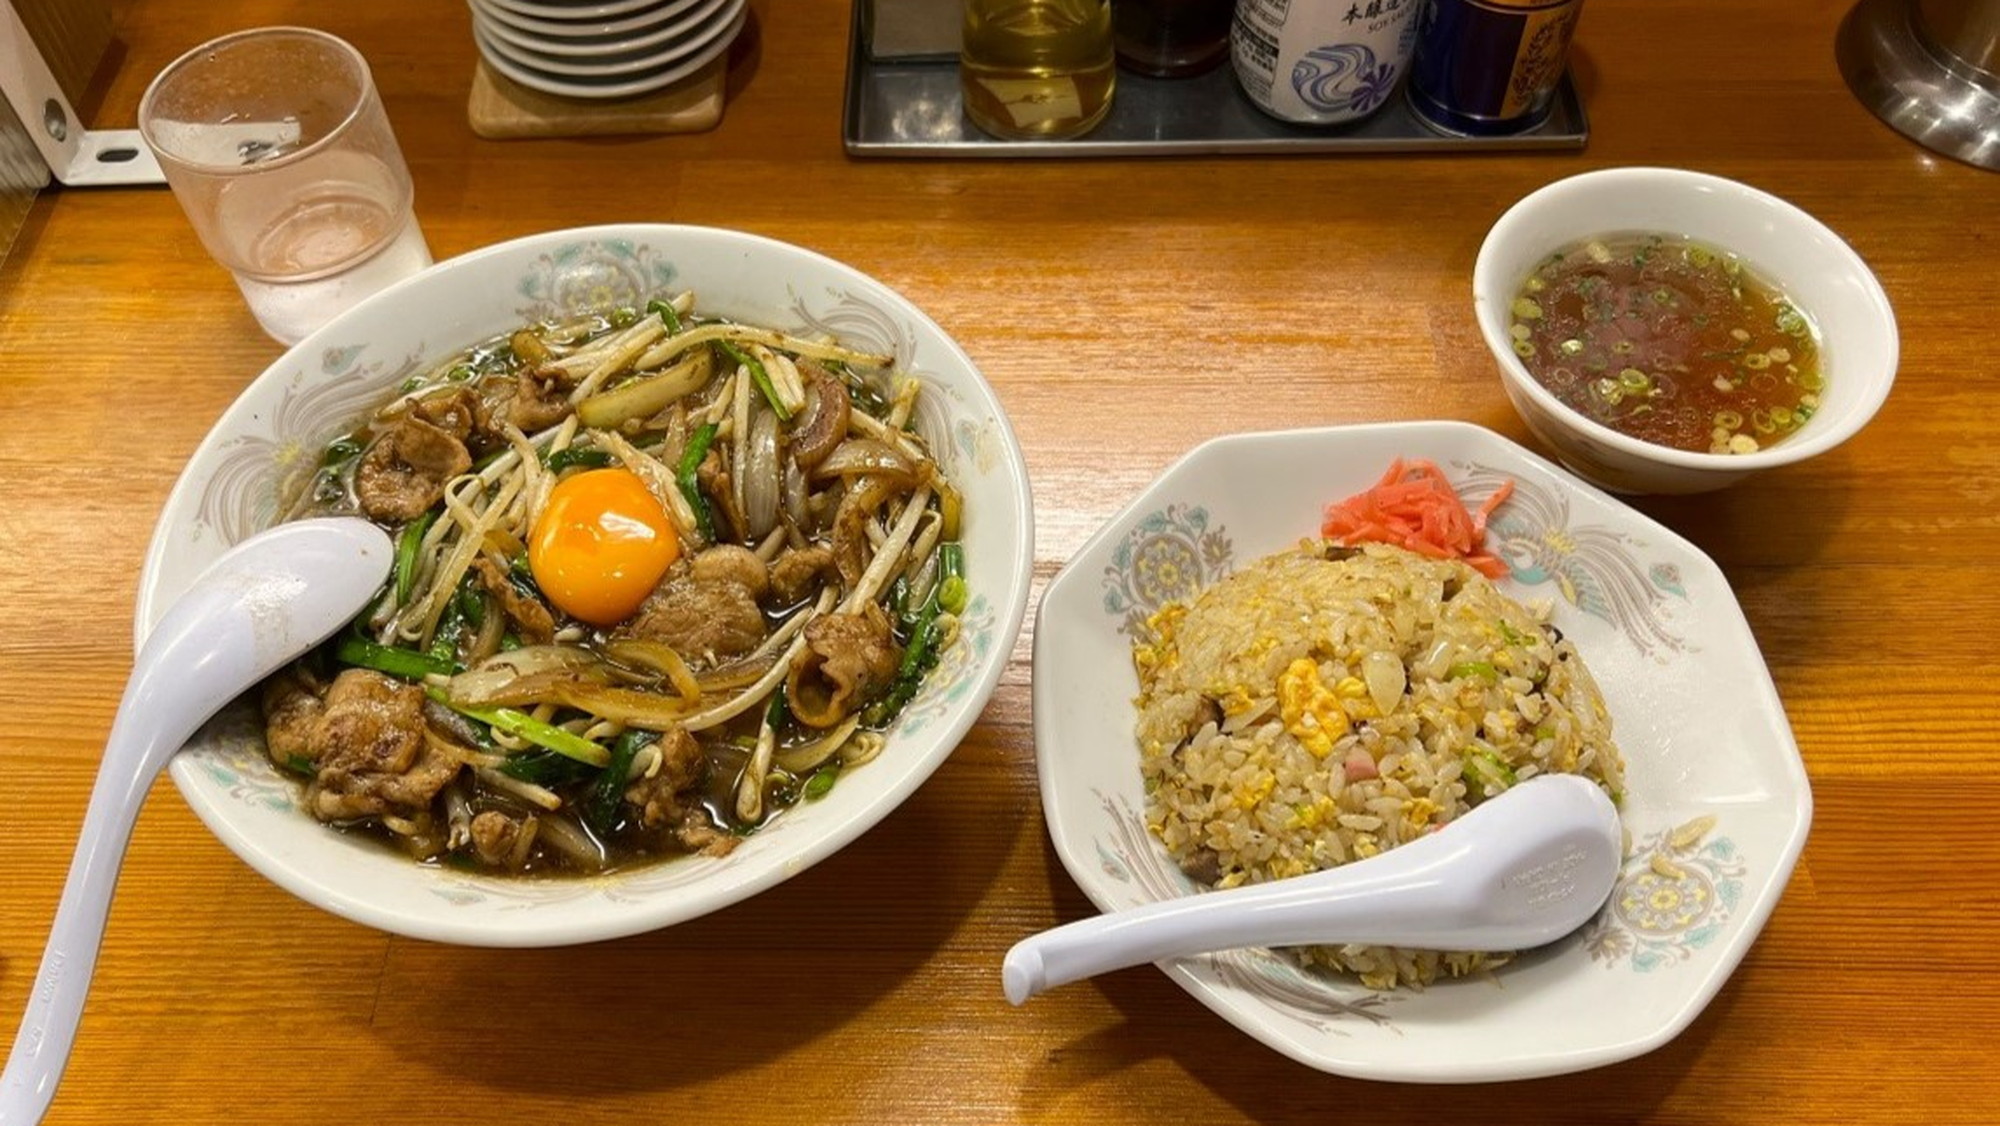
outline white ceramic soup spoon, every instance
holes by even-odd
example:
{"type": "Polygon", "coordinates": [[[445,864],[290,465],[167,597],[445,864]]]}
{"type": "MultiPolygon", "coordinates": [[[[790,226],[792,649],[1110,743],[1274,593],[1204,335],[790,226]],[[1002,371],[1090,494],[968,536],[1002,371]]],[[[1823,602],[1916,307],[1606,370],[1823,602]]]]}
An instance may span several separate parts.
{"type": "Polygon", "coordinates": [[[155,778],[196,730],[222,707],[344,626],[382,589],[394,552],[386,533],[360,518],[333,518],[289,523],[252,537],[218,557],[165,613],[141,647],[112,725],[48,942],[0,1084],[0,1126],[26,1126],[42,1119],[64,1070],[89,986],[120,865],[138,813],[155,778]]]}
{"type": "Polygon", "coordinates": [[[1314,874],[1162,901],[1074,922],[1017,942],[1004,959],[1002,985],[1014,1005],[1046,989],[1121,968],[1194,954],[1252,946],[1365,944],[1454,951],[1517,951],[1543,945],[1567,934],[1591,918],[1609,897],[1622,862],[1622,834],[1615,808],[1599,786],[1575,775],[1533,778],[1485,802],[1441,830],[1371,858],[1314,874]]]}

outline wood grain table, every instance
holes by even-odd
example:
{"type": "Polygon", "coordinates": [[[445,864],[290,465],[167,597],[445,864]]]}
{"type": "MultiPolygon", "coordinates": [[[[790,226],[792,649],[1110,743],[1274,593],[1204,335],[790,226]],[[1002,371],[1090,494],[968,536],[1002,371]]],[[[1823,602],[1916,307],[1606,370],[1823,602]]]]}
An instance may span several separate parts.
{"type": "MultiPolygon", "coordinates": [[[[997,695],[954,757],[904,806],[838,856],[751,901],[663,932],[589,947],[532,951],[461,949],[390,937],[320,912],[264,881],[216,842],[163,783],[138,823],[77,1049],[50,1123],[661,1122],[669,1123],[1990,1122],[2000,1113],[2000,888],[1992,861],[2000,796],[2000,571],[2000,415],[1983,398],[2000,380],[1993,324],[2000,287],[2000,176],[1931,156],[1876,122],[1845,90],[1831,53],[1842,0],[1591,0],[1575,58],[1593,134],[1583,153],[1157,160],[863,161],[844,156],[839,133],[849,6],[836,0],[756,0],[754,42],[733,63],[726,116],[714,132],[676,137],[490,142],[471,134],[464,115],[474,58],[466,9],[450,0],[135,0],[117,8],[117,43],[86,109],[98,124],[128,123],[149,76],[193,43],[244,25],[310,23],[350,39],[368,55],[416,176],[418,215],[439,258],[529,232],[607,221],[672,220],[741,228],[807,245],[885,279],[955,333],[995,385],[1025,447],[1037,503],[1037,591],[1093,530],[1180,453],[1217,434],[1315,424],[1434,418],[1474,421],[1525,442],[1472,321],[1468,277],[1483,231],[1514,198],[1567,173],[1612,165],[1671,164],[1735,177],[1788,197],[1842,233],[1877,270],[1902,323],[1900,382],[1870,429],[1833,453],[1713,496],[1633,502],[1713,555],[1736,588],[1784,700],[1818,800],[1813,833],[1785,897],[1731,982],[1687,1032],[1650,1055],[1585,1074],[1484,1088],[1399,1086],[1323,1076],[1259,1047],[1149,968],[1062,990],[1017,1011],[1000,998],[998,960],[1017,938],[1090,909],[1047,843],[1036,787],[1029,695],[1032,615],[997,695]]],[[[0,768],[0,1034],[12,1039],[115,704],[130,664],[135,584],[151,526],[181,466],[231,399],[277,355],[164,189],[46,192],[0,277],[0,768]]]]}

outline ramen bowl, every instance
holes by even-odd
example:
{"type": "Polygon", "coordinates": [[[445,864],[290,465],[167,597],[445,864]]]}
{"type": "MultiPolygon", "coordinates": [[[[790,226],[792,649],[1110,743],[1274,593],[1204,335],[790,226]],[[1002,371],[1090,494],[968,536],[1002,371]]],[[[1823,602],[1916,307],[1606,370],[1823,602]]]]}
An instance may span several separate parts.
{"type": "Polygon", "coordinates": [[[684,857],[583,879],[513,879],[415,863],[371,839],[322,825],[302,810],[299,784],[279,773],[268,759],[254,702],[241,700],[203,730],[172,763],[170,776],[186,801],[222,842],[256,870],[310,903],[363,924],[422,939],[484,946],[548,946],[615,938],[681,922],[751,896],[798,874],[854,840],[902,803],[942,764],[980,715],[1012,650],[1025,611],[1032,555],[1032,504],[1021,451],[998,399],[964,351],[923,312],[879,280],[809,250],[747,233],[687,226],[627,224],[552,232],[507,242],[442,262],[345,312],[279,358],[226,411],[178,478],[153,536],[140,583],[135,626],[141,640],[202,568],[234,543],[273,523],[333,438],[348,432],[407,379],[468,346],[527,323],[644,304],[649,294],[693,290],[700,311],[804,335],[832,334],[850,346],[895,356],[897,370],[923,381],[914,422],[964,499],[961,536],[969,594],[958,637],[890,728],[879,757],[847,772],[824,796],[788,809],[723,857],[684,857]]]}
{"type": "MultiPolygon", "coordinates": [[[[1173,464],[1082,546],[1045,589],[1034,629],[1033,712],[1042,805],[1054,849],[1077,886],[1104,912],[1200,893],[1156,834],[1141,762],[1135,645],[1161,610],[1319,532],[1324,507],[1372,486],[1396,458],[1430,460],[1470,506],[1513,486],[1491,516],[1485,545],[1506,567],[1498,589],[1522,604],[1542,603],[1599,685],[1626,768],[1620,815],[1629,842],[1611,897],[1584,928],[1498,967],[1416,988],[1371,988],[1358,977],[1308,968],[1290,953],[1251,947],[1161,961],[1158,969],[1222,1019],[1273,1049],[1317,1069],[1358,1078],[1433,1083],[1491,1082],[1577,1071],[1629,1058],[1665,1044],[1689,1025],[1730,978],[1780,899],[1810,828],[1812,798],[1798,749],[1759,647],[1719,566],[1686,540],[1516,443],[1467,423],[1420,422],[1235,435],[1207,442],[1173,464]]],[[[1270,848],[1313,810],[1268,801],[1274,776],[1247,759],[1228,784],[1270,848]]]]}
{"type": "Polygon", "coordinates": [[[1696,172],[1661,168],[1619,168],[1586,173],[1549,184],[1518,201],[1489,230],[1476,259],[1473,279],[1474,315],[1500,370],[1504,390],[1530,431],[1572,470],[1604,488],[1623,493],[1687,494],[1721,489],[1763,470],[1799,463],[1832,449],[1860,432],[1883,403],[1895,379],[1900,342],[1890,302],[1867,264],[1840,236],[1792,203],[1742,183],[1696,172]],[[1511,309],[1525,279],[1549,254],[1587,239],[1630,233],[1678,235],[1732,254],[1783,294],[1817,328],[1824,386],[1818,411],[1793,433],[1754,452],[1718,454],[1670,448],[1623,433],[1567,405],[1530,373],[1511,337],[1511,309]]]}

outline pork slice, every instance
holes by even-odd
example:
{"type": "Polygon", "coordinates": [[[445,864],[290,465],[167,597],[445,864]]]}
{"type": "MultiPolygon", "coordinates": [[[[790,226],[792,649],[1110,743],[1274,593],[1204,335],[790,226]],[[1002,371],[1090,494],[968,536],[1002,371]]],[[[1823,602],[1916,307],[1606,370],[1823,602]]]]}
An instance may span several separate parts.
{"type": "Polygon", "coordinates": [[[512,396],[507,402],[504,411],[504,419],[528,435],[557,424],[571,412],[565,388],[557,380],[546,378],[536,371],[523,369],[516,379],[512,396]]]}
{"type": "Polygon", "coordinates": [[[526,860],[536,827],[536,819],[531,815],[514,816],[499,810],[485,810],[474,816],[470,825],[470,833],[475,852],[483,863],[496,867],[518,868],[526,860]]]}
{"type": "Polygon", "coordinates": [[[767,637],[767,623],[756,598],[749,588],[731,578],[712,578],[706,581],[696,576],[691,568],[681,570],[661,585],[621,631],[621,635],[660,642],[671,647],[691,661],[711,666],[754,650],[767,637]]]}
{"type": "Polygon", "coordinates": [[[556,626],[552,612],[538,600],[522,592],[511,580],[504,569],[482,555],[474,561],[473,568],[487,591],[494,595],[506,617],[516,625],[516,631],[523,640],[532,644],[546,644],[553,640],[556,626]]]}
{"type": "Polygon", "coordinates": [[[713,514],[720,516],[730,536],[741,538],[746,535],[747,522],[741,508],[737,503],[733,479],[719,452],[712,447],[697,467],[696,478],[701,490],[710,499],[713,514]]]}
{"type": "Polygon", "coordinates": [[[373,520],[402,524],[420,516],[441,500],[446,483],[471,467],[471,457],[463,441],[423,418],[406,415],[375,440],[364,453],[356,471],[356,489],[364,513],[373,520]]]}
{"type": "Polygon", "coordinates": [[[893,682],[903,656],[892,635],[889,619],[878,603],[870,603],[857,613],[828,613],[807,624],[804,631],[806,646],[788,674],[787,694],[794,715],[803,722],[816,727],[832,727],[893,682]]]}
{"type": "Polygon", "coordinates": [[[327,821],[346,821],[387,814],[411,816],[422,811],[461,768],[463,763],[433,746],[425,737],[422,689],[369,670],[347,669],[336,678],[328,690],[322,715],[309,740],[309,756],[317,766],[317,776],[308,791],[307,804],[314,816],[327,821]]]}
{"type": "Polygon", "coordinates": [[[813,545],[788,550],[777,557],[769,567],[770,588],[780,606],[794,606],[812,596],[826,577],[838,575],[833,554],[826,546],[813,545]]]}
{"type": "Polygon", "coordinates": [[[631,781],[624,794],[625,801],[636,807],[641,825],[649,829],[661,829],[681,822],[685,806],[680,796],[696,785],[704,774],[705,756],[696,739],[684,730],[677,728],[664,734],[656,744],[662,757],[660,768],[650,775],[631,781]]]}
{"type": "Polygon", "coordinates": [[[312,735],[324,712],[324,705],[317,689],[293,666],[282,670],[266,681],[261,691],[261,703],[266,722],[266,749],[272,761],[283,769],[294,770],[313,761],[312,735]]]}
{"type": "Polygon", "coordinates": [[[432,424],[461,442],[470,445],[476,440],[490,437],[490,418],[486,405],[471,388],[461,385],[449,390],[428,395],[414,403],[411,408],[412,415],[432,424]]]}
{"type": "Polygon", "coordinates": [[[688,807],[674,833],[676,841],[688,851],[712,857],[727,856],[740,842],[740,838],[714,825],[705,810],[697,805],[688,807]]]}
{"type": "Polygon", "coordinates": [[[658,744],[663,757],[660,769],[651,776],[633,781],[624,797],[637,808],[642,827],[665,834],[686,851],[711,856],[723,856],[735,848],[739,839],[715,824],[700,803],[687,798],[706,774],[706,756],[696,739],[683,730],[676,729],[664,735],[658,744]]]}
{"type": "Polygon", "coordinates": [[[770,580],[768,567],[750,549],[737,545],[725,544],[709,548],[691,559],[690,577],[699,582],[732,581],[744,586],[755,599],[761,599],[769,588],[770,580]]]}

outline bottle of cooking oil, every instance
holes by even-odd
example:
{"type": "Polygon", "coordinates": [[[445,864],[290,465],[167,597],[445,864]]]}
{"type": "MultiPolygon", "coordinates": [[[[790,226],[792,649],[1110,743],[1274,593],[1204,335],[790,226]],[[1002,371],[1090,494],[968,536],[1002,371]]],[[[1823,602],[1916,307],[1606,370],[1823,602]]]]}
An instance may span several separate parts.
{"type": "Polygon", "coordinates": [[[965,0],[960,79],[967,116],[982,130],[1009,139],[1059,139],[1081,135],[1100,123],[1111,107],[1115,76],[1111,0],[965,0]]]}

